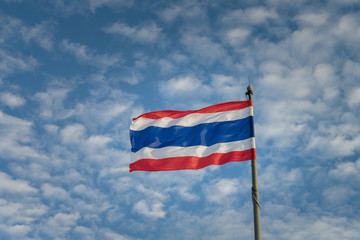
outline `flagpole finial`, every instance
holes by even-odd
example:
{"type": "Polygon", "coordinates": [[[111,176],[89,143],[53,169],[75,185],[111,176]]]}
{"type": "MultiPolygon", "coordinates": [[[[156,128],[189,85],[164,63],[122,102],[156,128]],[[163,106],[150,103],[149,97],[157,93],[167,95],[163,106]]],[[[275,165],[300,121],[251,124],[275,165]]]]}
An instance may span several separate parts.
{"type": "Polygon", "coordinates": [[[250,83],[247,88],[247,93],[251,93],[252,95],[253,92],[253,88],[250,83]]]}
{"type": "Polygon", "coordinates": [[[252,100],[253,90],[253,88],[250,83],[250,75],[248,78],[249,84],[247,88],[246,96],[247,94],[249,96],[249,100],[252,100]]]}

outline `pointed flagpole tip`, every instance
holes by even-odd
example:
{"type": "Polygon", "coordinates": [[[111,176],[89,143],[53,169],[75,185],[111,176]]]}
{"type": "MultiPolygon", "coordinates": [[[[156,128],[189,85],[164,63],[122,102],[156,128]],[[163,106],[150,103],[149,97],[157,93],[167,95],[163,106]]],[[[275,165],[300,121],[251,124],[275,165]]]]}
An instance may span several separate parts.
{"type": "Polygon", "coordinates": [[[251,92],[253,91],[253,88],[250,83],[251,81],[250,75],[249,77],[248,75],[248,80],[249,84],[247,88],[248,92],[252,91],[251,92]]]}
{"type": "Polygon", "coordinates": [[[247,88],[247,90],[246,94],[249,98],[249,100],[252,100],[253,90],[253,88],[250,83],[250,75],[248,78],[249,84],[247,88]]]}

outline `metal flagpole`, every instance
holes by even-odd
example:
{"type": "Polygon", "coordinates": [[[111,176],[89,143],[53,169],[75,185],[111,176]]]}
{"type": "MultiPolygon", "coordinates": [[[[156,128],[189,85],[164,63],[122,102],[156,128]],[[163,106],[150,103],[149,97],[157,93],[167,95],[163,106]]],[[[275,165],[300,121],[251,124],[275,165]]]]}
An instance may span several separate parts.
{"type": "MultiPolygon", "coordinates": [[[[257,171],[256,160],[251,160],[252,176],[252,197],[253,205],[254,225],[254,232],[255,240],[261,240],[261,235],[260,214],[260,208],[258,192],[257,171]]],[[[252,100],[253,88],[250,84],[250,78],[249,81],[249,85],[247,88],[246,96],[247,95],[249,96],[249,100],[252,100]]]]}

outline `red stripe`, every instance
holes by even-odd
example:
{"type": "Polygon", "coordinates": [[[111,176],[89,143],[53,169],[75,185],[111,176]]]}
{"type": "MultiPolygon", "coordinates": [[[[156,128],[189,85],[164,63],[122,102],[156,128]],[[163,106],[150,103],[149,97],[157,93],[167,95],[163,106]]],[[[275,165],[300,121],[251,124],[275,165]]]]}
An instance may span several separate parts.
{"type": "Polygon", "coordinates": [[[180,111],[168,110],[151,112],[143,114],[138,117],[133,119],[134,120],[135,120],[141,117],[146,118],[155,119],[159,119],[165,117],[167,117],[175,119],[180,118],[192,113],[208,113],[223,112],[228,111],[237,110],[245,108],[252,106],[252,100],[248,100],[250,101],[237,101],[218,104],[203,108],[198,110],[180,111]]]}
{"type": "Polygon", "coordinates": [[[192,156],[180,157],[167,158],[159,159],[141,159],[131,164],[130,165],[130,172],[137,171],[164,171],[181,170],[192,169],[194,170],[203,168],[210,165],[221,165],[225,164],[229,162],[235,162],[251,160],[256,160],[256,152],[254,148],[251,149],[242,151],[237,151],[226,153],[215,153],[206,157],[196,157],[192,156]]]}

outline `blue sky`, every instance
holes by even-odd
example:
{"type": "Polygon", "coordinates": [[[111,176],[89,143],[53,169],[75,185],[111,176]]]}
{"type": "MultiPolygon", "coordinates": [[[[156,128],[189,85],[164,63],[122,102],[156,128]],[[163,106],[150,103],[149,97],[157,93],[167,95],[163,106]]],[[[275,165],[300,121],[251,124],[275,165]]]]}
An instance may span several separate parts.
{"type": "Polygon", "coordinates": [[[232,163],[221,166],[212,166],[198,171],[148,172],[127,172],[130,159],[129,126],[132,118],[144,112],[168,109],[189,110],[227,101],[244,100],[248,75],[253,78],[255,124],[262,231],[263,239],[334,239],[358,239],[360,235],[360,31],[360,4],[358,0],[292,1],[288,0],[250,1],[203,1],[67,0],[47,1],[2,0],[0,7],[0,239],[119,239],[124,240],[147,239],[253,239],[250,162],[232,163]]]}

